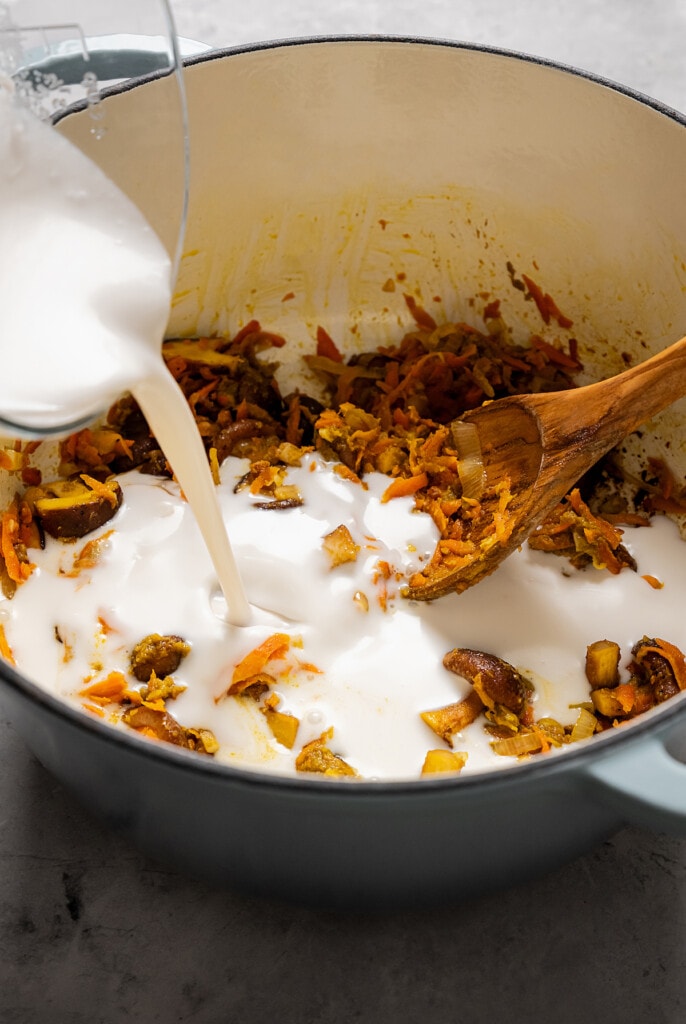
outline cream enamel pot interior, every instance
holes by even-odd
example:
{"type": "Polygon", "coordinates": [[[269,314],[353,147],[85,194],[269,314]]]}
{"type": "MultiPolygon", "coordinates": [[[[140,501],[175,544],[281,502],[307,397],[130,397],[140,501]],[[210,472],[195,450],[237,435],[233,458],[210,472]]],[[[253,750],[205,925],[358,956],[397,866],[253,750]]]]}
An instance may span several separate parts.
{"type": "MultiPolygon", "coordinates": [[[[311,344],[318,323],[353,348],[363,333],[366,346],[397,339],[410,320],[400,291],[383,293],[381,283],[400,272],[421,297],[440,295],[447,316],[469,321],[475,294],[503,295],[506,319],[523,337],[542,327],[536,308],[513,288],[507,266],[535,268],[540,281],[572,318],[589,380],[623,369],[622,352],[640,359],[673,341],[686,330],[686,124],[680,116],[612,85],[554,65],[495,51],[427,41],[373,38],[299,41],[204,55],[188,62],[186,76],[191,134],[191,191],[186,244],[169,332],[172,337],[231,332],[253,317],[290,339],[291,366],[311,344]]],[[[554,759],[536,758],[501,772],[399,783],[277,778],[232,768],[113,729],[72,709],[3,664],[0,700],[35,754],[81,801],[149,854],[195,875],[260,893],[331,905],[402,905],[451,900],[511,883],[568,861],[628,822],[686,835],[686,768],[665,750],[669,736],[686,725],[683,695],[625,728],[613,730],[554,759]]],[[[168,83],[162,78],[105,100],[106,114],[119,128],[101,141],[100,163],[139,204],[163,237],[172,238],[164,207],[179,185],[177,157],[155,133],[154,109],[168,83]]],[[[682,402],[651,424],[652,442],[682,479],[686,468],[686,408],[682,402]]],[[[61,122],[61,130],[78,142],[90,125],[78,111],[61,122]]]]}

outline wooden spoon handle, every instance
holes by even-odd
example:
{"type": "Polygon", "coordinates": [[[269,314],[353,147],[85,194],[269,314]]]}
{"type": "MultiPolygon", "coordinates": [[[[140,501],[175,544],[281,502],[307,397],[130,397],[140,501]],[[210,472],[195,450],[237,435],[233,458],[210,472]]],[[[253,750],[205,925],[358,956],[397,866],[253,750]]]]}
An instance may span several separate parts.
{"type": "Polygon", "coordinates": [[[592,423],[594,416],[602,416],[605,426],[611,419],[619,439],[627,434],[686,394],[686,336],[644,362],[616,376],[599,382],[583,389],[586,412],[592,423]]]}
{"type": "Polygon", "coordinates": [[[686,394],[686,336],[648,360],[614,377],[577,389],[549,394],[531,396],[530,410],[540,418],[541,436],[546,459],[569,479],[580,475],[606,452],[639,426],[686,394]]]}

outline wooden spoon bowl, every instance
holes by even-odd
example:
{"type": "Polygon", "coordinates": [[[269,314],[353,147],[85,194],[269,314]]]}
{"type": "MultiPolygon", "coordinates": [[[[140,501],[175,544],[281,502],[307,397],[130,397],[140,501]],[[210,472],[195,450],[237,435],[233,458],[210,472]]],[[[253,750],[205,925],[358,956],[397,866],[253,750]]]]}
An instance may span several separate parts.
{"type": "Polygon", "coordinates": [[[462,592],[494,572],[506,557],[521,546],[576,482],[606,453],[639,426],[686,394],[686,337],[650,359],[614,377],[569,391],[507,397],[487,404],[459,418],[477,427],[488,489],[507,479],[512,497],[507,507],[509,537],[479,552],[478,556],[461,567],[434,571],[426,585],[408,588],[407,597],[424,600],[440,597],[452,591],[462,592]]]}

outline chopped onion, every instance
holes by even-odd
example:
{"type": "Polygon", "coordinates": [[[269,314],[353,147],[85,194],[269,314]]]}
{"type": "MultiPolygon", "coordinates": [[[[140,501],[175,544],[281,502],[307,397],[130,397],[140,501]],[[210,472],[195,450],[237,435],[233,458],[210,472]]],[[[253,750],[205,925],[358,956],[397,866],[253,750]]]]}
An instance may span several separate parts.
{"type": "Polygon", "coordinates": [[[573,727],[571,734],[571,741],[574,742],[588,738],[594,734],[597,724],[597,720],[593,714],[585,708],[581,706],[577,720],[573,727]]]}
{"type": "Polygon", "coordinates": [[[458,455],[458,473],[464,496],[468,498],[478,500],[483,493],[486,483],[486,475],[477,428],[475,424],[457,420],[451,424],[451,432],[458,455]]]}
{"type": "Polygon", "coordinates": [[[520,756],[524,754],[540,751],[542,747],[541,737],[532,732],[530,733],[520,733],[515,736],[501,739],[491,743],[491,747],[496,754],[507,756],[520,756]]]}

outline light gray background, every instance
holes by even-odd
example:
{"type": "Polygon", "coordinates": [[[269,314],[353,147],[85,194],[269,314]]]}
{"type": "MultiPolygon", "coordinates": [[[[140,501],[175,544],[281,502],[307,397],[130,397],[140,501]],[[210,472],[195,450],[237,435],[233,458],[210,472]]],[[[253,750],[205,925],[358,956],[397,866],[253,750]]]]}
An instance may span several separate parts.
{"type": "MultiPolygon", "coordinates": [[[[7,723],[0,721],[0,1024],[112,1024],[126,1021],[210,1024],[402,1024],[549,1021],[559,1024],[683,1024],[686,1020],[686,843],[630,829],[558,873],[529,885],[464,906],[423,912],[350,917],[255,901],[182,878],[141,857],[82,812],[35,761],[7,723]]],[[[451,0],[319,0],[241,0],[172,0],[180,34],[220,46],[263,39],[326,33],[388,32],[477,41],[537,54],[596,71],[686,111],[686,0],[451,0]]]]}

